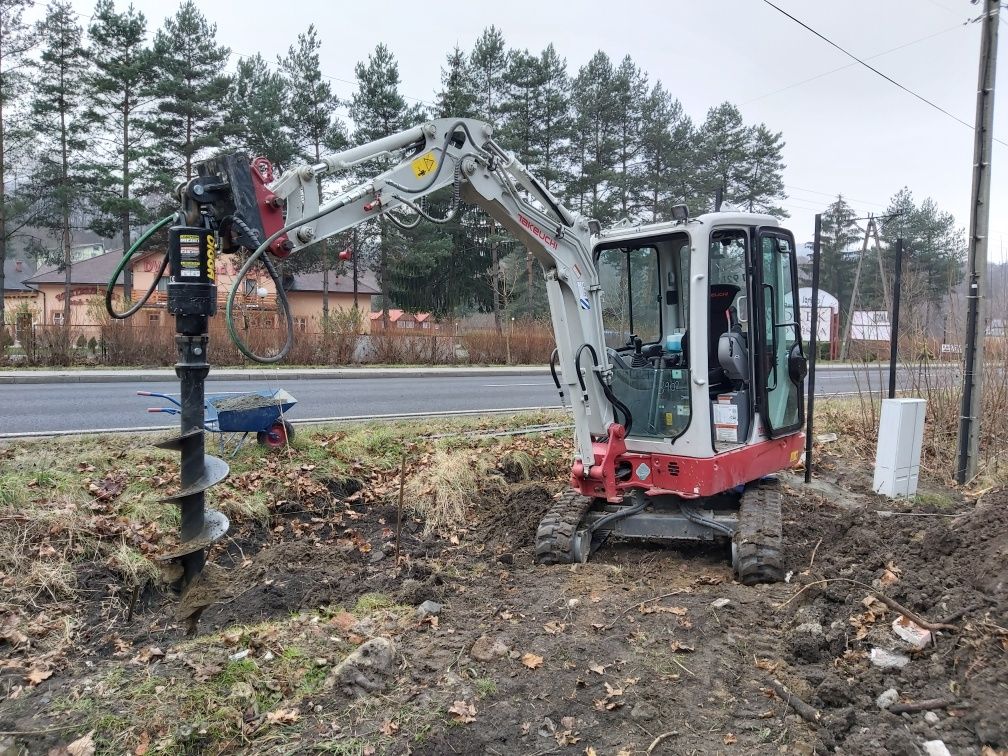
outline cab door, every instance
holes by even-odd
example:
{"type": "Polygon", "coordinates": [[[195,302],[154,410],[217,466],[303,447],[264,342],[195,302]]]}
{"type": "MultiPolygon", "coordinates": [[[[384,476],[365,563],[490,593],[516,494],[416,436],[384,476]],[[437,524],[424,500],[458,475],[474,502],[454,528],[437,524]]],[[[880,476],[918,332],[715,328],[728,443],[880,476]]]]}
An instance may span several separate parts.
{"type": "Polygon", "coordinates": [[[792,433],[802,427],[804,420],[803,385],[807,370],[801,337],[799,320],[796,251],[793,235],[784,229],[767,227],[757,229],[754,250],[753,298],[756,332],[761,336],[755,368],[759,406],[769,437],[774,438],[792,433]]]}

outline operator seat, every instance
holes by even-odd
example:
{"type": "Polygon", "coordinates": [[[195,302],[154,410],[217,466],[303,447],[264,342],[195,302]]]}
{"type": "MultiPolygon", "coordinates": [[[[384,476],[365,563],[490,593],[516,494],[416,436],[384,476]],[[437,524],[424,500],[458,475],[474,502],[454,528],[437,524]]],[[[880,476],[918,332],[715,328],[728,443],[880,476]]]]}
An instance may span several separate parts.
{"type": "Polygon", "coordinates": [[[722,334],[729,332],[732,326],[729,310],[736,297],[741,290],[739,286],[732,284],[712,284],[709,291],[708,330],[708,363],[709,385],[712,389],[730,379],[719,360],[719,346],[722,334]]]}

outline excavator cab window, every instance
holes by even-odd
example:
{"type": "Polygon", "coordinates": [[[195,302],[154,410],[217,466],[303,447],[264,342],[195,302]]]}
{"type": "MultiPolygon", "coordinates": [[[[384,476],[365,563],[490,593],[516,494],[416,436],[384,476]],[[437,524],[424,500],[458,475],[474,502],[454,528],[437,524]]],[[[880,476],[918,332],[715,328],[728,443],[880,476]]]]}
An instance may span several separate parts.
{"type": "Polygon", "coordinates": [[[691,418],[687,339],[690,245],[688,234],[678,232],[670,235],[612,244],[597,249],[596,258],[603,295],[603,321],[608,355],[613,368],[612,391],[630,410],[634,419],[630,435],[634,437],[673,439],[685,432],[691,418]]]}

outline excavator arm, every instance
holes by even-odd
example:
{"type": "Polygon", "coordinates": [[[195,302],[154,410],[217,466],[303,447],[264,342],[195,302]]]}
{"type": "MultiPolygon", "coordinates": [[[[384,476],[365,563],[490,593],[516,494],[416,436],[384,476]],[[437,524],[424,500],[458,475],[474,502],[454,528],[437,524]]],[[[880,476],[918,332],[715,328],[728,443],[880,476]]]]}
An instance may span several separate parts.
{"type": "Polygon", "coordinates": [[[490,125],[473,119],[439,119],[384,138],[323,157],[317,164],[292,168],[270,183],[254,176],[255,201],[237,205],[238,230],[256,230],[252,238],[261,242],[255,254],[268,250],[279,258],[384,214],[401,225],[419,214],[435,222],[419,203],[423,197],[452,186],[455,205],[459,199],[478,206],[515,237],[543,264],[560,369],[558,377],[565,395],[571,397],[575,421],[575,458],[582,463],[585,476],[596,462],[592,440],[607,436],[614,421],[610,366],[606,352],[601,313],[601,289],[591,247],[592,223],[562,206],[526,168],[493,140],[490,125]],[[317,181],[323,176],[365,176],[369,163],[378,172],[369,178],[350,180],[336,196],[320,204],[317,181]],[[259,217],[250,217],[252,206],[258,207],[259,217]],[[257,231],[269,236],[262,242],[257,231]]]}

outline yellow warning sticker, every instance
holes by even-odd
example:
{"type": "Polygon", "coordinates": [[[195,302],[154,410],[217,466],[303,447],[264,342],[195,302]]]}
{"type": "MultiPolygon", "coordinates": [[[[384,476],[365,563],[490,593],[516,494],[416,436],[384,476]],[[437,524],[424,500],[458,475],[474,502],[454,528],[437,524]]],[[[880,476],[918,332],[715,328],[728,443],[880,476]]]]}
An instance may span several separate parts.
{"type": "Polygon", "coordinates": [[[422,178],[433,172],[437,167],[437,161],[432,152],[428,152],[414,159],[411,163],[411,167],[414,173],[417,178],[422,178]]]}

